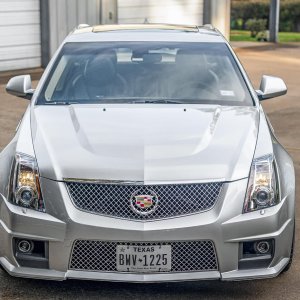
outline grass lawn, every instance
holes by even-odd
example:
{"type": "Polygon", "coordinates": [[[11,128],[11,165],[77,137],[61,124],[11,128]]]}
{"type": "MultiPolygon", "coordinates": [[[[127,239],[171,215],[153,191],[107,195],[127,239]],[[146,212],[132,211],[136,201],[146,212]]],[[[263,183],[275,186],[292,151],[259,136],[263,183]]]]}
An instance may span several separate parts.
{"type": "MultiPolygon", "coordinates": [[[[250,37],[250,33],[249,31],[239,30],[231,30],[230,35],[230,41],[252,41],[254,42],[258,41],[254,38],[252,38],[250,37]]],[[[279,42],[300,42],[300,33],[298,32],[279,32],[279,42]]]]}

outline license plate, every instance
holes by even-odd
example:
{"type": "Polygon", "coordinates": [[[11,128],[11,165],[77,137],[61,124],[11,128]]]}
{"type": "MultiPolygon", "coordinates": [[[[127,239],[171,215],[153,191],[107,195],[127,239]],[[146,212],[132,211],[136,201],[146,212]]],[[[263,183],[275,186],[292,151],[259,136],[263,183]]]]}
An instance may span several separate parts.
{"type": "Polygon", "coordinates": [[[126,245],[117,245],[116,252],[116,260],[117,270],[123,272],[165,272],[171,270],[171,245],[140,246],[126,245]]]}

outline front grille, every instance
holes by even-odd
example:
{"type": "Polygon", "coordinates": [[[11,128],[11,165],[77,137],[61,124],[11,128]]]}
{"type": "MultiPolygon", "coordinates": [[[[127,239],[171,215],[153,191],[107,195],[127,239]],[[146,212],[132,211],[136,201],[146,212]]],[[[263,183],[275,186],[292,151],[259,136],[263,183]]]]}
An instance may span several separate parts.
{"type": "Polygon", "coordinates": [[[74,204],[78,209],[107,216],[137,220],[143,220],[160,219],[191,214],[209,210],[215,205],[223,185],[221,182],[197,184],[186,184],[148,185],[136,184],[138,185],[85,183],[77,182],[65,182],[71,198],[74,204]],[[157,196],[158,200],[157,207],[154,211],[146,214],[140,214],[135,211],[130,204],[132,195],[143,195],[148,194],[157,196]]]}
{"type": "Polygon", "coordinates": [[[201,241],[151,242],[137,242],[133,243],[129,242],[113,242],[89,240],[78,240],[74,242],[69,269],[87,271],[112,272],[117,272],[116,259],[116,245],[126,245],[138,246],[171,245],[171,272],[179,272],[214,271],[218,270],[217,259],[213,242],[205,240],[201,241]]]}

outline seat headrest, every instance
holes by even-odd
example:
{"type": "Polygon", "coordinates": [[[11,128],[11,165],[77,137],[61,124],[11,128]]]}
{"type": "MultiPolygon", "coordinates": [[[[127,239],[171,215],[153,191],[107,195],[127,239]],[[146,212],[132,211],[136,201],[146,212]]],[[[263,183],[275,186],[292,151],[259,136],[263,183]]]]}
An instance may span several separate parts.
{"type": "Polygon", "coordinates": [[[181,64],[185,63],[192,64],[196,63],[198,65],[206,65],[206,61],[204,55],[204,54],[186,50],[178,50],[176,56],[176,63],[181,64]]]}
{"type": "Polygon", "coordinates": [[[187,73],[191,75],[202,75],[202,74],[207,72],[208,68],[206,60],[204,55],[200,53],[193,52],[191,51],[180,50],[177,52],[176,59],[176,65],[178,69],[179,69],[181,73],[187,73]]]}
{"type": "Polygon", "coordinates": [[[103,52],[94,56],[91,60],[89,60],[85,68],[84,76],[89,85],[96,87],[97,86],[101,86],[106,84],[110,81],[115,77],[116,71],[117,57],[115,52],[103,52]]]}

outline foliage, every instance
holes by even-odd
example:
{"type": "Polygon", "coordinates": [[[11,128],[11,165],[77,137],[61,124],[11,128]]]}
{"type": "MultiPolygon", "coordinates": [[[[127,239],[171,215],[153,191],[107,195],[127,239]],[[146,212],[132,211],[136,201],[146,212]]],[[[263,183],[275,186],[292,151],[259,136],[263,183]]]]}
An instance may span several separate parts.
{"type": "Polygon", "coordinates": [[[232,29],[246,29],[246,22],[250,19],[264,19],[268,20],[269,14],[269,3],[267,2],[252,2],[246,1],[248,2],[240,1],[232,1],[231,16],[232,21],[231,23],[232,29]]]}
{"type": "Polygon", "coordinates": [[[267,42],[269,39],[269,32],[265,30],[266,31],[262,31],[258,32],[256,36],[255,37],[257,41],[262,41],[267,42]]]}
{"type": "Polygon", "coordinates": [[[283,31],[295,31],[299,32],[300,30],[300,1],[290,0],[282,2],[280,12],[280,30],[283,31]]]}
{"type": "Polygon", "coordinates": [[[265,19],[248,19],[245,25],[247,30],[250,30],[251,36],[252,37],[256,37],[259,32],[262,32],[266,30],[267,20],[265,19]]]}
{"type": "MultiPolygon", "coordinates": [[[[246,1],[238,0],[232,0],[231,17],[231,28],[240,30],[241,29],[246,29],[246,22],[250,19],[262,19],[269,20],[270,0],[250,0],[246,1]]],[[[300,32],[300,0],[280,0],[280,23],[279,27],[280,31],[293,32],[300,32]]],[[[266,25],[268,28],[268,20],[266,25]]]]}

